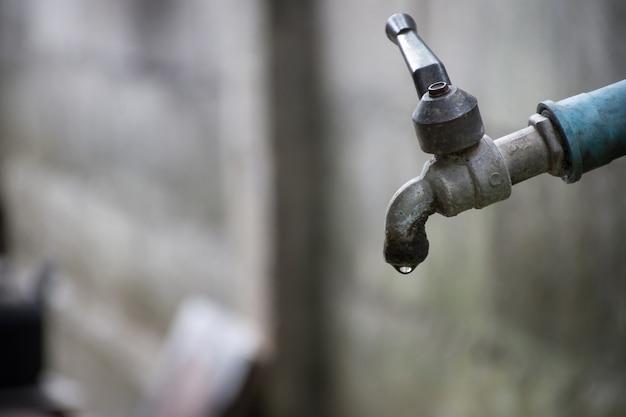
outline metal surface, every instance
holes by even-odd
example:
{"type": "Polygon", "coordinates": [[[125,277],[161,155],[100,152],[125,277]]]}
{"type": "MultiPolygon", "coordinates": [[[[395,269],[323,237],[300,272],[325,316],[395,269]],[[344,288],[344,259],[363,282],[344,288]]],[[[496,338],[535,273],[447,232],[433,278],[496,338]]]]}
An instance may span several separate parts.
{"type": "Polygon", "coordinates": [[[548,173],[554,176],[562,177],[564,174],[564,163],[565,159],[564,151],[560,134],[550,120],[539,114],[535,113],[529,117],[529,125],[534,127],[543,140],[549,153],[549,166],[548,173]]]}
{"type": "Polygon", "coordinates": [[[476,98],[464,91],[454,86],[449,86],[443,94],[439,90],[435,90],[435,96],[430,92],[424,95],[418,104],[412,116],[417,137],[421,148],[424,152],[439,155],[444,155],[464,150],[478,143],[485,133],[476,98]]]}
{"type": "Polygon", "coordinates": [[[510,176],[512,184],[516,184],[532,177],[548,172],[560,176],[562,169],[563,152],[551,123],[548,119],[535,113],[530,119],[530,126],[497,139],[495,142],[506,163],[510,176]]]}
{"type": "Polygon", "coordinates": [[[405,184],[393,197],[387,211],[384,252],[386,261],[403,273],[409,273],[426,258],[429,246],[424,228],[428,216],[436,212],[449,217],[473,208],[482,208],[509,197],[512,185],[546,172],[559,176],[563,174],[564,157],[558,134],[548,118],[535,114],[530,117],[530,126],[493,141],[485,135],[479,144],[461,153],[435,157],[425,164],[422,174],[405,184]]]}
{"type": "Polygon", "coordinates": [[[393,197],[387,212],[384,254],[387,261],[402,273],[410,273],[428,254],[428,242],[425,231],[425,223],[429,215],[436,211],[449,217],[473,207],[480,208],[510,196],[511,182],[504,160],[491,139],[484,135],[484,129],[476,98],[451,83],[444,66],[418,35],[415,22],[407,14],[396,14],[389,18],[386,27],[387,36],[399,47],[410,71],[420,100],[412,116],[420,146],[424,152],[435,154],[435,158],[427,163],[421,176],[408,182],[393,197]]]}
{"type": "Polygon", "coordinates": [[[464,91],[452,85],[443,64],[433,53],[418,35],[415,23],[411,17],[405,14],[395,14],[388,19],[386,30],[388,36],[400,49],[411,74],[420,100],[412,116],[420,147],[424,152],[439,155],[444,155],[464,150],[478,143],[485,133],[476,98],[464,91]]]}
{"type": "Polygon", "coordinates": [[[563,137],[567,163],[564,179],[568,182],[575,182],[579,180],[583,173],[604,165],[617,158],[626,154],[626,80],[624,80],[588,93],[583,93],[557,102],[545,101],[539,104],[537,111],[551,119],[563,137]]]}
{"type": "Polygon", "coordinates": [[[568,182],[577,181],[584,172],[606,164],[616,158],[626,154],[626,80],[589,93],[585,93],[557,102],[547,101],[539,104],[538,113],[530,117],[529,126],[493,141],[485,134],[476,98],[451,84],[443,65],[417,35],[415,22],[407,15],[394,15],[387,22],[387,36],[400,47],[421,99],[412,115],[421,150],[437,155],[425,164],[422,174],[408,182],[394,194],[387,211],[384,250],[385,260],[402,273],[409,273],[426,258],[429,246],[425,230],[425,224],[429,216],[436,212],[449,217],[472,208],[481,208],[509,197],[512,185],[546,172],[556,176],[561,176],[568,182]]]}
{"type": "Polygon", "coordinates": [[[418,35],[416,24],[412,17],[406,14],[394,14],[388,20],[386,26],[386,32],[389,39],[399,46],[412,77],[419,97],[422,97],[428,90],[428,88],[431,84],[442,81],[450,85],[450,80],[448,76],[444,65],[434,54],[418,35]]]}
{"type": "Polygon", "coordinates": [[[425,259],[428,253],[429,245],[425,231],[425,224],[430,214],[434,213],[434,194],[429,183],[421,177],[417,177],[408,182],[398,190],[392,199],[387,211],[385,234],[384,253],[386,261],[403,274],[412,272],[415,267],[425,259]]]}
{"type": "Polygon", "coordinates": [[[492,140],[485,135],[479,144],[460,154],[436,157],[427,162],[421,175],[405,184],[393,197],[387,211],[384,250],[385,260],[402,273],[409,273],[426,258],[429,246],[425,231],[425,224],[429,215],[436,212],[449,217],[472,208],[481,208],[509,197],[511,190],[511,182],[505,160],[492,140]]]}

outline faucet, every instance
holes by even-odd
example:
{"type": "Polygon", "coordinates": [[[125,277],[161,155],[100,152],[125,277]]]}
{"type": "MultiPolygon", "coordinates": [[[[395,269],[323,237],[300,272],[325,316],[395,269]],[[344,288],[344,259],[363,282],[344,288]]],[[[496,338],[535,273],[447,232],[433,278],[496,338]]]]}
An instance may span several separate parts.
{"type": "Polygon", "coordinates": [[[387,210],[386,218],[384,252],[385,260],[402,274],[409,274],[427,257],[429,246],[424,226],[430,214],[439,213],[449,218],[472,208],[479,209],[508,198],[513,185],[535,176],[546,173],[562,178],[567,183],[577,182],[584,173],[604,165],[626,153],[626,79],[594,91],[577,95],[557,102],[545,101],[539,104],[536,113],[531,115],[527,127],[494,140],[486,136],[476,97],[452,84],[443,64],[418,35],[415,22],[408,14],[395,14],[387,20],[386,33],[389,39],[399,47],[413,80],[419,100],[412,118],[419,144],[423,151],[434,156],[425,165],[420,175],[404,184],[393,196],[387,210]]]}

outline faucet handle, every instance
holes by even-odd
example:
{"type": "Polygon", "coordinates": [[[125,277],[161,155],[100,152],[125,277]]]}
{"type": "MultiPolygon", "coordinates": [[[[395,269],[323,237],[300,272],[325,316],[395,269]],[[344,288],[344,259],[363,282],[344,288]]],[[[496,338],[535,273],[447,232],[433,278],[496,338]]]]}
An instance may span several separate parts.
{"type": "Polygon", "coordinates": [[[419,97],[421,98],[428,90],[429,86],[438,83],[446,83],[441,85],[447,85],[451,84],[449,77],[443,64],[419,36],[417,32],[416,23],[410,15],[401,13],[393,14],[387,21],[386,26],[386,32],[389,39],[399,47],[411,74],[419,97]]]}
{"type": "Polygon", "coordinates": [[[461,151],[479,143],[485,133],[476,98],[464,91],[452,85],[443,64],[417,34],[416,25],[413,19],[407,14],[394,14],[387,20],[386,33],[390,40],[399,46],[411,74],[420,99],[412,117],[420,146],[424,152],[439,155],[445,155],[461,151]]]}

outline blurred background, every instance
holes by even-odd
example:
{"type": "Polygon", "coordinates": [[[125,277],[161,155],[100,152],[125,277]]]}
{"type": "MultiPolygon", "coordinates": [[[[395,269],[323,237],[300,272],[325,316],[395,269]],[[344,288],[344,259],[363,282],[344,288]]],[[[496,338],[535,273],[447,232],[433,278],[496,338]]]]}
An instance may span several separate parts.
{"type": "Polygon", "coordinates": [[[429,259],[410,276],[399,276],[381,257],[385,208],[396,188],[419,173],[428,156],[420,152],[409,117],[418,99],[398,50],[384,35],[385,19],[397,11],[413,14],[423,38],[445,64],[454,84],[477,96],[488,134],[494,138],[524,127],[539,102],[593,90],[626,77],[626,3],[620,0],[479,0],[345,1],[229,0],[5,0],[0,3],[0,243],[10,276],[32,276],[46,259],[55,269],[46,316],[46,375],[62,375],[77,408],[106,417],[142,415],[157,415],[159,393],[215,396],[220,387],[184,389],[191,369],[170,372],[172,348],[184,334],[207,333],[193,355],[218,363],[235,363],[246,368],[231,383],[255,404],[241,415],[292,416],[626,416],[626,194],[626,160],[618,160],[569,185],[547,174],[515,186],[510,200],[449,219],[434,215],[426,226],[431,244],[429,259]],[[179,331],[191,304],[200,324],[185,333],[179,331]]]}

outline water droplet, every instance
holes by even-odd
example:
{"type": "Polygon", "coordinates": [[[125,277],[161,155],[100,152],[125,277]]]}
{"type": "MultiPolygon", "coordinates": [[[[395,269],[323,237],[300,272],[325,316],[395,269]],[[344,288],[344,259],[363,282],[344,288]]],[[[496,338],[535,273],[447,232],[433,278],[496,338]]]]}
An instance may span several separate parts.
{"type": "Polygon", "coordinates": [[[400,266],[396,267],[397,271],[401,273],[402,274],[407,274],[411,273],[414,269],[414,267],[404,265],[406,266],[400,266]]]}

